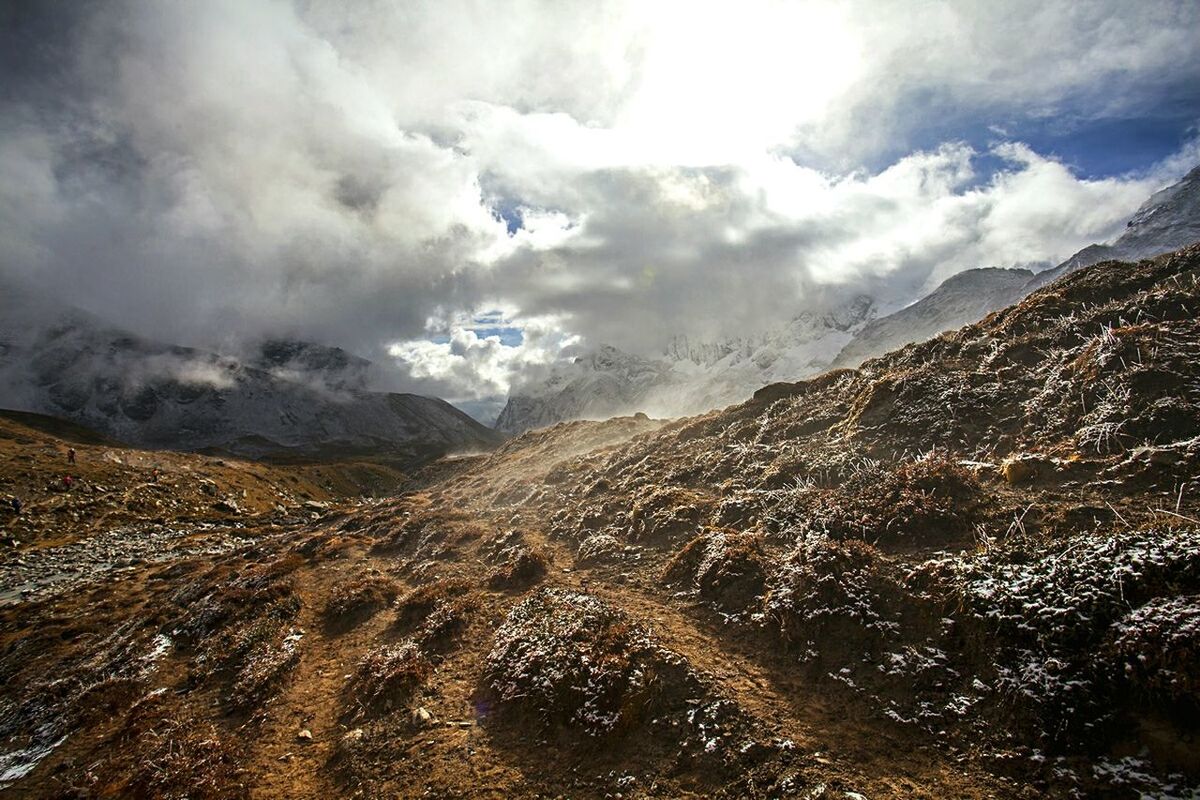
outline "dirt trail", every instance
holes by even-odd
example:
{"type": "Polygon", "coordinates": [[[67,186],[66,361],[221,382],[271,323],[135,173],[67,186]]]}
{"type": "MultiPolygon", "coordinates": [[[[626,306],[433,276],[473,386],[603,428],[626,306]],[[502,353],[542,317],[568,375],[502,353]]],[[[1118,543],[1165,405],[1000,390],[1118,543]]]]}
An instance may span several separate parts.
{"type": "Polygon", "coordinates": [[[432,466],[385,503],[327,508],[321,468],[266,468],[163,455],[168,491],[153,489],[135,458],[80,478],[98,489],[58,496],[43,486],[60,469],[53,441],[3,477],[36,495],[31,514],[10,521],[4,580],[82,555],[104,564],[127,558],[119,579],[0,605],[0,759],[66,739],[6,790],[16,798],[187,797],[191,800],[354,797],[803,798],[807,800],[1187,796],[1200,781],[1193,680],[1200,591],[1200,432],[1196,305],[1200,249],[1148,263],[1094,267],[964,330],[813,381],[770,387],[742,406],[666,425],[640,418],[563,425],[518,437],[493,453],[432,466]],[[220,503],[257,541],[208,554],[172,542],[177,561],[156,564],[136,535],[111,558],[86,520],[106,519],[144,533],[216,521],[220,503]],[[1132,306],[1160,322],[1122,324],[1132,306]],[[47,544],[87,538],[73,550],[48,552],[47,544]],[[184,476],[202,468],[216,488],[184,476]]]}
{"type": "Polygon", "coordinates": [[[339,721],[339,713],[345,709],[341,700],[348,672],[367,647],[381,637],[390,620],[381,612],[356,629],[337,636],[326,636],[321,612],[325,601],[337,583],[351,579],[361,564],[357,559],[351,563],[334,563],[295,575],[303,610],[296,624],[305,632],[300,644],[300,661],[287,687],[266,709],[267,717],[257,734],[252,757],[252,798],[326,798],[338,796],[340,790],[329,777],[328,764],[336,744],[348,729],[339,721]],[[300,739],[300,731],[309,731],[312,739],[300,739]]]}

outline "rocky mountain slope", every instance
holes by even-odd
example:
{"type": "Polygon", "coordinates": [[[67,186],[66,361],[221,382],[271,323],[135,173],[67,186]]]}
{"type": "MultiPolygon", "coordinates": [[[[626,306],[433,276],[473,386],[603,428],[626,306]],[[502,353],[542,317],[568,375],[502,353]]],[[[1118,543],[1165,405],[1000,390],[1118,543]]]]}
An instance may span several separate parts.
{"type": "Polygon", "coordinates": [[[1178,182],[1152,195],[1130,219],[1124,232],[1112,243],[1091,245],[1056,267],[1038,274],[1030,283],[1029,291],[1045,285],[1063,275],[1105,260],[1133,261],[1154,256],[1200,241],[1200,166],[1196,166],[1178,182]]]}
{"type": "MultiPolygon", "coordinates": [[[[1194,740],[1200,732],[1200,371],[1200,246],[1139,264],[1105,262],[1069,275],[982,322],[812,380],[766,386],[739,406],[667,424],[641,417],[566,423],[520,435],[488,454],[441,461],[411,479],[411,490],[378,504],[337,506],[276,525],[246,524],[206,554],[189,545],[214,535],[183,514],[149,554],[123,549],[120,569],[92,572],[35,532],[0,558],[4,586],[74,570],[69,592],[47,585],[0,608],[0,779],[11,797],[415,797],[873,798],[1194,797],[1200,784],[1194,740]]],[[[62,516],[54,527],[85,546],[103,535],[62,516]]]]}
{"type": "Polygon", "coordinates": [[[1021,269],[982,268],[965,270],[949,278],[928,295],[906,306],[907,298],[872,298],[862,295],[841,299],[829,308],[814,309],[800,315],[782,329],[760,337],[717,342],[671,341],[662,360],[646,360],[606,348],[601,362],[621,365],[608,372],[589,355],[582,368],[561,369],[548,383],[516,390],[497,422],[498,429],[512,433],[571,419],[598,419],[639,411],[669,417],[699,413],[742,400],[761,384],[809,377],[831,367],[852,367],[897,348],[976,321],[1023,298],[1032,291],[1074,270],[1108,259],[1135,260],[1163,253],[1200,241],[1200,170],[1198,166],[1179,182],[1151,196],[1130,220],[1124,233],[1111,244],[1089,246],[1055,268],[1037,274],[1021,269]]]}
{"type": "MultiPolygon", "coordinates": [[[[988,313],[1017,301],[1026,294],[1026,287],[1034,273],[1022,269],[981,268],[966,270],[949,278],[930,294],[898,312],[873,320],[856,333],[837,355],[832,364],[837,367],[855,366],[869,358],[884,354],[914,341],[920,341],[980,319],[988,313]]],[[[796,377],[803,377],[805,373],[798,373],[796,377]]]]}
{"type": "Polygon", "coordinates": [[[1199,165],[1178,182],[1152,195],[1127,223],[1126,230],[1112,244],[1092,244],[1057,266],[1031,276],[1024,270],[979,269],[965,271],[948,279],[927,297],[899,311],[876,320],[861,330],[836,358],[835,365],[853,367],[868,359],[897,348],[979,320],[988,314],[1018,301],[1031,292],[1066,274],[1105,260],[1134,261],[1174,250],[1200,241],[1200,169],[1199,165]]]}
{"type": "Polygon", "coordinates": [[[80,423],[124,442],[144,446],[191,450],[214,449],[254,456],[301,456],[376,453],[403,463],[414,463],[451,452],[491,447],[502,437],[439,399],[368,391],[369,362],[334,348],[299,342],[267,341],[250,357],[236,358],[144,339],[78,310],[59,306],[42,297],[9,287],[0,300],[0,407],[53,415],[80,423]]]}

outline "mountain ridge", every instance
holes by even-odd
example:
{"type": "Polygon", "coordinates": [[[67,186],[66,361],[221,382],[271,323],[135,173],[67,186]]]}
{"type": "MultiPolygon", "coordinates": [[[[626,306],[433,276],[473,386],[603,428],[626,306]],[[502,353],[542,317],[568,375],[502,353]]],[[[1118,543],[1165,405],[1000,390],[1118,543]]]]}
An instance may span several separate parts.
{"type": "Polygon", "coordinates": [[[830,368],[852,367],[909,343],[924,340],[974,322],[1017,301],[1059,277],[1104,260],[1133,261],[1171,251],[1200,240],[1200,169],[1199,165],[1175,183],[1151,195],[1128,221],[1125,231],[1111,244],[1091,244],[1055,267],[1036,273],[1021,268],[981,267],[956,272],[928,294],[892,312],[887,299],[855,294],[832,306],[810,308],[779,329],[755,337],[695,343],[684,337],[672,337],[656,367],[660,377],[623,385],[620,374],[573,383],[566,369],[558,372],[555,379],[538,387],[522,386],[513,392],[495,424],[509,434],[570,419],[598,418],[641,411],[654,416],[680,416],[698,413],[745,399],[762,384],[811,376],[830,368]]]}
{"type": "Polygon", "coordinates": [[[90,314],[17,289],[0,298],[5,322],[0,327],[0,405],[14,410],[48,414],[79,423],[125,443],[142,446],[186,450],[220,450],[253,457],[321,457],[325,454],[377,454],[413,465],[455,450],[480,450],[496,445],[503,437],[440,399],[368,390],[369,362],[339,348],[287,340],[266,340],[250,355],[237,357],[155,341],[131,333],[90,314]]]}

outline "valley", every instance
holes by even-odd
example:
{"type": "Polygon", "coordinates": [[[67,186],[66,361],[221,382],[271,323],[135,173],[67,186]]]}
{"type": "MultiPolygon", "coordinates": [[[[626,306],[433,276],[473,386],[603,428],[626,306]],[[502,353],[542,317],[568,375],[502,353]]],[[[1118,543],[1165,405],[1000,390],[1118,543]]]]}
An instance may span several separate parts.
{"type": "Polygon", "coordinates": [[[524,433],[496,446],[408,468],[368,461],[270,463],[124,447],[46,418],[11,415],[0,421],[3,493],[24,498],[21,514],[5,513],[0,579],[0,784],[20,798],[615,797],[979,798],[1195,796],[1200,605],[1200,247],[1136,263],[1104,262],[1064,277],[978,323],[806,381],[765,385],[743,404],[678,421],[636,416],[564,423],[524,433]],[[76,483],[60,491],[68,446],[77,449],[76,483]]]}

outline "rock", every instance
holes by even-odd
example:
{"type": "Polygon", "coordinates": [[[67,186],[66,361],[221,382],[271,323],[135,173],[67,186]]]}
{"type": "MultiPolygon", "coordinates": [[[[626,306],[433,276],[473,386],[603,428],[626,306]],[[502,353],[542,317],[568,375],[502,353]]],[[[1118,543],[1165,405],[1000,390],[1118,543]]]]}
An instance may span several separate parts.
{"type": "Polygon", "coordinates": [[[216,496],[218,493],[218,486],[214,481],[207,479],[200,479],[198,482],[201,492],[210,496],[216,496]]]}
{"type": "Polygon", "coordinates": [[[313,735],[309,729],[303,729],[298,732],[297,736],[297,740],[304,742],[313,742],[313,735]]]}
{"type": "Polygon", "coordinates": [[[343,735],[341,742],[342,746],[348,748],[353,748],[362,742],[365,734],[362,728],[356,728],[343,735]]]}
{"type": "Polygon", "coordinates": [[[232,500],[221,500],[211,505],[211,507],[214,511],[231,514],[239,514],[240,510],[236,503],[232,500]]]}
{"type": "Polygon", "coordinates": [[[412,713],[411,717],[413,724],[422,727],[426,727],[432,725],[436,722],[434,715],[427,709],[423,707],[418,707],[412,713]]]}
{"type": "Polygon", "coordinates": [[[1008,484],[1013,485],[1026,482],[1038,476],[1041,461],[1038,457],[1025,454],[1010,457],[1003,462],[1000,467],[1001,473],[1008,484]]]}
{"type": "Polygon", "coordinates": [[[313,500],[306,500],[302,505],[303,508],[308,511],[323,511],[329,509],[329,504],[324,502],[313,500]]]}
{"type": "Polygon", "coordinates": [[[1128,461],[1139,461],[1154,466],[1173,466],[1184,460],[1184,454],[1178,450],[1167,447],[1143,446],[1135,448],[1128,461]]]}

